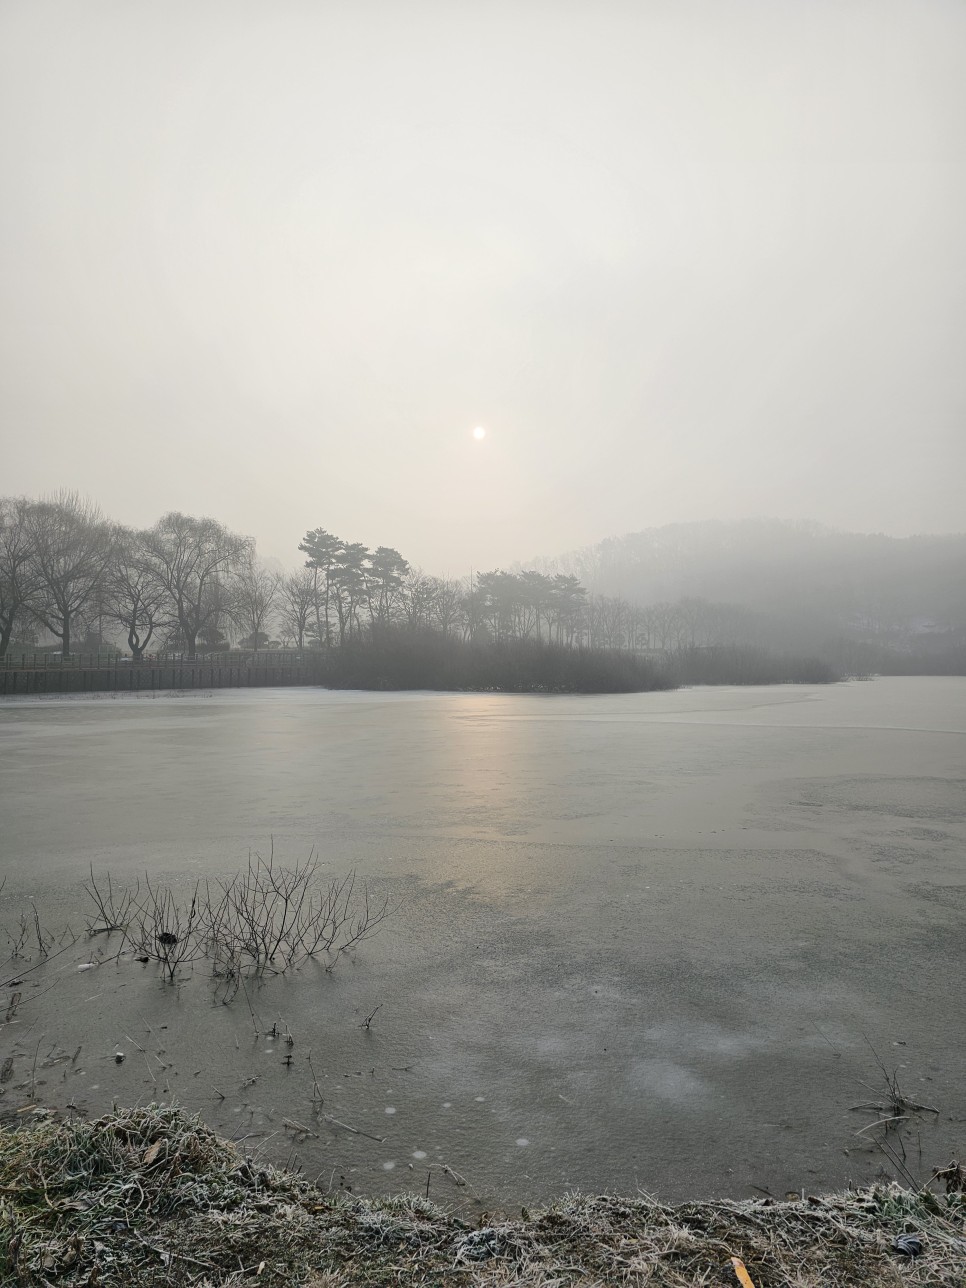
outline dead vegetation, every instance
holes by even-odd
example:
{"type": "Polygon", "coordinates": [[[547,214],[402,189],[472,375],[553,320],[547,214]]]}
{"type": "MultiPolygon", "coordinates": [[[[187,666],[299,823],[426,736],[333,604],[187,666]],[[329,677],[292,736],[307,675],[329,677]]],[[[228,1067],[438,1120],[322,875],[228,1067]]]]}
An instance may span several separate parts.
{"type": "Polygon", "coordinates": [[[55,945],[55,937],[41,925],[38,911],[35,904],[31,902],[29,913],[22,910],[18,915],[16,925],[6,927],[4,932],[9,945],[9,960],[26,960],[33,952],[42,960],[46,959],[55,945]]]}
{"type": "Polygon", "coordinates": [[[245,974],[282,973],[312,959],[323,959],[329,966],[375,932],[389,913],[388,899],[373,903],[366,885],[357,890],[356,873],[322,882],[314,855],[290,868],[276,862],[273,849],[265,859],[257,853],[249,858],[246,869],[227,880],[206,883],[201,907],[208,952],[219,974],[230,983],[245,974]]]}
{"type": "Polygon", "coordinates": [[[878,1085],[860,1079],[861,1084],[877,1098],[850,1106],[850,1111],[860,1111],[872,1115],[872,1120],[853,1134],[858,1138],[865,1138],[888,1159],[899,1177],[914,1189],[921,1184],[922,1146],[920,1128],[927,1116],[934,1121],[939,1115],[939,1108],[914,1099],[905,1092],[900,1084],[898,1069],[889,1070],[868,1038],[863,1035],[882,1077],[878,1085]],[[907,1148],[913,1144],[913,1134],[918,1156],[918,1170],[911,1160],[907,1148]]]}
{"type": "Polygon", "coordinates": [[[671,1207],[647,1198],[566,1196],[548,1209],[518,1221],[482,1219],[476,1228],[413,1194],[380,1201],[324,1193],[298,1177],[245,1158],[197,1120],[174,1108],[152,1106],[116,1112],[92,1122],[44,1120],[0,1135],[0,1281],[16,1285],[114,1288],[135,1284],[148,1288],[224,1288],[252,1283],[280,1288],[335,1288],[457,1284],[477,1288],[595,1288],[613,1284],[682,1288],[742,1284],[741,1271],[758,1288],[885,1288],[889,1285],[938,1285],[961,1288],[966,1274],[966,1207],[962,1170],[955,1163],[941,1172],[948,1194],[907,1190],[896,1185],[794,1202],[703,1202],[671,1207]]]}
{"type": "Polygon", "coordinates": [[[226,879],[198,883],[182,898],[170,886],[146,880],[133,888],[117,886],[109,874],[99,880],[92,870],[85,889],[94,907],[87,926],[89,936],[118,932],[140,961],[154,961],[172,983],[181,968],[200,959],[208,960],[213,976],[222,984],[221,1001],[232,1001],[245,977],[285,973],[310,960],[322,960],[330,970],[340,957],[374,934],[390,913],[389,899],[373,900],[365,883],[358,883],[355,874],[323,880],[314,854],[290,867],[276,861],[273,846],[267,857],[251,853],[246,868],[226,879]]]}

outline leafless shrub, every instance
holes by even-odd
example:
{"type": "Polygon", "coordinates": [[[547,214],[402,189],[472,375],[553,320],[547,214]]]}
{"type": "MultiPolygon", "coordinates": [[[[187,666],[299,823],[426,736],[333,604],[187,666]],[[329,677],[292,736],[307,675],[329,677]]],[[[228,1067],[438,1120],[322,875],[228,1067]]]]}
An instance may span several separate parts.
{"type": "Polygon", "coordinates": [[[858,1137],[867,1138],[888,1157],[905,1181],[914,1187],[921,1184],[909,1169],[906,1147],[902,1137],[903,1129],[911,1127],[926,1114],[938,1117],[940,1109],[910,1098],[900,1086],[897,1069],[889,1071],[871,1042],[865,1038],[881,1075],[881,1083],[877,1086],[861,1080],[863,1086],[876,1093],[879,1098],[851,1106],[850,1109],[874,1113],[875,1119],[853,1134],[858,1137]]]}
{"type": "Polygon", "coordinates": [[[30,929],[27,915],[21,911],[15,927],[6,929],[5,933],[10,944],[12,958],[20,958],[24,956],[30,929]]]}
{"type": "Polygon", "coordinates": [[[95,913],[87,918],[88,934],[92,936],[99,934],[125,930],[137,906],[140,887],[139,882],[133,891],[123,888],[116,890],[109,872],[99,885],[91,864],[89,881],[83,886],[95,908],[95,913]]]}
{"type": "Polygon", "coordinates": [[[326,882],[319,879],[318,863],[313,854],[292,868],[276,863],[273,849],[266,859],[257,853],[250,856],[246,870],[206,891],[204,918],[209,937],[208,952],[223,974],[238,971],[259,975],[270,971],[279,973],[313,958],[325,957],[330,969],[340,957],[372,934],[390,913],[388,898],[374,904],[365,886],[357,896],[355,872],[326,882]]]}
{"type": "Polygon", "coordinates": [[[851,1107],[855,1109],[863,1109],[875,1112],[881,1116],[879,1121],[861,1130],[865,1132],[880,1124],[893,1125],[905,1120],[911,1114],[927,1113],[938,1114],[938,1108],[917,1102],[906,1095],[899,1083],[897,1070],[889,1071],[873,1046],[866,1038],[882,1077],[882,1082],[878,1088],[872,1084],[862,1081],[862,1085],[874,1092],[879,1092],[881,1099],[877,1101],[870,1101],[851,1107]]]}
{"type": "Polygon", "coordinates": [[[50,947],[55,943],[55,936],[43,930],[36,905],[31,903],[31,923],[34,940],[41,958],[47,958],[50,947]]]}
{"type": "Polygon", "coordinates": [[[34,947],[42,960],[47,958],[51,948],[55,941],[55,937],[43,929],[36,906],[32,903],[30,912],[20,911],[14,928],[7,928],[5,932],[11,947],[11,958],[25,958],[34,947]]]}
{"type": "Polygon", "coordinates": [[[202,906],[199,900],[199,888],[197,884],[189,904],[183,905],[177,900],[169,886],[154,887],[146,878],[146,895],[140,904],[132,904],[133,913],[124,933],[137,954],[159,963],[172,983],[179,967],[205,955],[206,941],[202,921],[202,906]]]}
{"type": "Polygon", "coordinates": [[[196,885],[188,902],[179,901],[169,886],[154,886],[147,877],[132,890],[115,885],[110,876],[97,880],[93,872],[85,888],[96,910],[88,922],[89,935],[120,929],[138,957],[159,963],[170,981],[181,966],[205,957],[221,987],[221,1001],[228,1003],[236,996],[245,977],[282,973],[312,959],[324,959],[327,971],[344,955],[374,933],[391,911],[387,897],[375,902],[366,886],[358,883],[354,872],[327,881],[321,878],[314,852],[290,868],[276,861],[273,847],[266,859],[257,853],[250,855],[246,868],[232,877],[196,885]]]}

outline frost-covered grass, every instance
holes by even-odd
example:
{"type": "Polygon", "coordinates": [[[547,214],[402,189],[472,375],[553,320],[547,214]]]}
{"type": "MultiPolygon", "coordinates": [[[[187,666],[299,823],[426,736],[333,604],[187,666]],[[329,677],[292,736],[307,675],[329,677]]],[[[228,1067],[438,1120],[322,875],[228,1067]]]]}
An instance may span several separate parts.
{"type": "Polygon", "coordinates": [[[28,1127],[0,1132],[0,1282],[5,1284],[159,1288],[264,1285],[278,1288],[350,1288],[354,1285],[467,1285],[471,1288],[599,1288],[603,1285],[738,1285],[740,1260],[756,1288],[882,1288],[887,1285],[962,1285],[966,1279],[966,1203],[960,1189],[943,1196],[890,1186],[793,1202],[695,1202],[672,1208],[647,1198],[568,1195],[544,1211],[474,1227],[414,1194],[381,1201],[322,1192],[295,1175],[259,1165],[178,1108],[152,1106],[115,1112],[95,1121],[43,1119],[28,1127]],[[901,1254],[894,1241],[905,1233],[922,1241],[918,1256],[901,1254]]]}

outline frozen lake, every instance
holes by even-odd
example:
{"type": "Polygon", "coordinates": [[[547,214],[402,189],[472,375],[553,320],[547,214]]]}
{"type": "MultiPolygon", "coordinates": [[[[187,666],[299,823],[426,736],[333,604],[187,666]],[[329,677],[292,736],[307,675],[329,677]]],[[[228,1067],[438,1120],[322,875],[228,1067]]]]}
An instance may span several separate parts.
{"type": "MultiPolygon", "coordinates": [[[[367,1192],[432,1185],[431,1197],[495,1207],[547,1199],[564,1189],[646,1191],[668,1198],[826,1188],[871,1179],[889,1160],[855,1133],[875,1116],[848,1107],[881,1097],[873,1047],[910,1096],[940,1110],[911,1124],[909,1166],[926,1173],[966,1147],[962,982],[966,943],[966,678],[897,678],[827,687],[731,688],[606,697],[335,693],[302,689],[26,700],[0,703],[0,926],[9,931],[33,898],[45,926],[83,929],[88,866],[117,880],[185,881],[233,872],[254,848],[293,864],[315,846],[328,874],[354,870],[399,907],[381,934],[329,975],[310,969],[252,991],[256,1024],[244,1000],[219,1007],[201,967],[175,989],[128,960],[109,960],[119,945],[84,938],[50,963],[7,961],[0,983],[23,977],[21,1005],[0,1031],[0,1059],[15,1057],[0,1109],[73,1100],[90,1113],[123,1101],[173,1098],[282,1162],[295,1150],[308,1173],[367,1192]],[[313,1113],[309,1050],[328,1114],[370,1135],[353,1134],[313,1113]],[[291,1067],[266,1031],[276,1022],[295,1036],[291,1067]],[[317,1133],[296,1140],[285,1118],[317,1133]],[[443,1163],[468,1180],[457,1190],[443,1163]]],[[[0,990],[0,1019],[15,986],[0,990]]]]}

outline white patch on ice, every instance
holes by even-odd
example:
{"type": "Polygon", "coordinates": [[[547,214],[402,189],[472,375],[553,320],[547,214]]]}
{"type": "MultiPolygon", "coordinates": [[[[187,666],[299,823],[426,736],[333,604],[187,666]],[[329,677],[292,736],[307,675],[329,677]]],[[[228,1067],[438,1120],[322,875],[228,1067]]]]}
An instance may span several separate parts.
{"type": "Polygon", "coordinates": [[[476,1102],[483,1102],[485,1101],[485,1097],[483,1096],[478,1096],[475,1098],[476,1102]]]}
{"type": "Polygon", "coordinates": [[[396,1108],[392,1106],[387,1106],[384,1111],[386,1115],[394,1115],[396,1112],[396,1108]]]}
{"type": "Polygon", "coordinates": [[[451,1107],[451,1102],[443,1102],[442,1108],[447,1109],[451,1107]]]}
{"type": "Polygon", "coordinates": [[[516,1145],[519,1147],[527,1147],[530,1143],[529,1138],[521,1137],[516,1139],[516,1145]]]}
{"type": "Polygon", "coordinates": [[[624,1075],[624,1084],[635,1092],[670,1102],[680,1102],[703,1094],[708,1095],[707,1084],[682,1063],[656,1057],[634,1059],[624,1075]]]}
{"type": "Polygon", "coordinates": [[[385,1161],[382,1165],[383,1170],[389,1171],[394,1170],[396,1165],[395,1161],[385,1161]]]}
{"type": "Polygon", "coordinates": [[[412,1157],[418,1160],[426,1159],[427,1155],[427,1152],[422,1150],[414,1150],[412,1156],[412,1157]]]}

